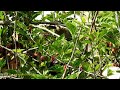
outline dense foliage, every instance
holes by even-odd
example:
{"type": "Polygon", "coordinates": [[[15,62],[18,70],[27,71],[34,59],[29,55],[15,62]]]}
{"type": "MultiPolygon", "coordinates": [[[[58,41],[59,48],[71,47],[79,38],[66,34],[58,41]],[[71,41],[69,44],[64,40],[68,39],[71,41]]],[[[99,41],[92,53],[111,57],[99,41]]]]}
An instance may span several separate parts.
{"type": "MultiPolygon", "coordinates": [[[[48,14],[44,13],[48,11],[0,11],[0,68],[1,76],[7,75],[8,76],[15,75],[16,78],[35,79],[102,79],[106,78],[102,73],[107,67],[114,66],[119,67],[120,53],[120,37],[119,32],[120,34],[119,19],[120,13],[116,11],[112,12],[113,11],[53,11],[48,14]],[[39,20],[35,19],[39,16],[39,20]]],[[[112,71],[109,71],[108,75],[112,75],[112,71]]]]}

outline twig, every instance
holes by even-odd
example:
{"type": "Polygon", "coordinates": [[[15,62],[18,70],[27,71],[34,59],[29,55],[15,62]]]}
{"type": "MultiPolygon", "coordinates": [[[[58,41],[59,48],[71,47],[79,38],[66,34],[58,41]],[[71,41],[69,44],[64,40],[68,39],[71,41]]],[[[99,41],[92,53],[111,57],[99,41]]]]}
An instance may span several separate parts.
{"type": "Polygon", "coordinates": [[[23,53],[27,53],[29,51],[36,49],[38,49],[38,47],[33,47],[35,48],[31,48],[25,51],[23,51],[23,53]]]}
{"type": "Polygon", "coordinates": [[[115,13],[115,17],[118,29],[119,33],[120,31],[119,20],[118,16],[118,12],[116,10],[115,13]]]}
{"type": "MultiPolygon", "coordinates": [[[[89,35],[92,31],[93,27],[95,27],[95,23],[98,13],[98,11],[96,11],[92,21],[91,30],[90,28],[90,32],[89,35]]],[[[96,73],[94,64],[93,65],[94,73],[94,79],[96,79],[96,73]]],[[[91,43],[92,55],[93,56],[94,56],[93,52],[92,43],[91,41],[91,43]]],[[[95,63],[94,62],[94,60],[93,58],[92,63],[95,63]]],[[[88,43],[88,45],[89,45],[89,44],[88,43]]]]}
{"type": "Polygon", "coordinates": [[[0,45],[0,47],[1,47],[13,53],[14,55],[14,53],[15,52],[10,49],[4,46],[0,45]]]}
{"type": "Polygon", "coordinates": [[[39,74],[42,75],[35,67],[31,67],[39,74]]]}
{"type": "Polygon", "coordinates": [[[67,69],[68,65],[69,65],[73,58],[74,52],[75,54],[76,47],[80,34],[81,29],[80,29],[77,36],[73,50],[73,51],[71,55],[71,57],[67,64],[63,74],[62,77],[62,79],[64,79],[67,69]]]}
{"type": "Polygon", "coordinates": [[[94,25],[95,27],[96,16],[97,18],[98,12],[99,11],[96,11],[94,16],[92,22],[89,34],[90,34],[93,28],[94,25]]]}
{"type": "Polygon", "coordinates": [[[31,40],[35,43],[36,43],[34,39],[32,37],[30,32],[29,35],[29,36],[31,40]]]}
{"type": "MultiPolygon", "coordinates": [[[[15,48],[15,53],[14,56],[15,54],[16,66],[17,66],[17,52],[16,39],[16,27],[17,23],[16,25],[17,15],[17,11],[15,11],[15,17],[14,28],[14,32],[13,30],[14,36],[13,37],[15,48]]],[[[18,67],[15,68],[17,69],[18,67]]]]}
{"type": "MultiPolygon", "coordinates": [[[[89,32],[89,36],[92,31],[93,27],[95,27],[95,24],[98,13],[98,11],[96,11],[94,16],[93,17],[90,30],[89,32]]],[[[92,42],[91,43],[86,45],[84,52],[85,54],[85,51],[90,52],[92,49],[92,57],[93,55],[92,42]]],[[[94,70],[94,73],[95,73],[95,68],[93,66],[94,70]]],[[[89,37],[86,38],[89,40],[89,37]]],[[[91,62],[94,62],[94,58],[93,61],[91,62]]],[[[94,76],[94,78],[95,78],[95,77],[94,76]]],[[[95,75],[95,74],[94,74],[94,75],[95,75]]]]}

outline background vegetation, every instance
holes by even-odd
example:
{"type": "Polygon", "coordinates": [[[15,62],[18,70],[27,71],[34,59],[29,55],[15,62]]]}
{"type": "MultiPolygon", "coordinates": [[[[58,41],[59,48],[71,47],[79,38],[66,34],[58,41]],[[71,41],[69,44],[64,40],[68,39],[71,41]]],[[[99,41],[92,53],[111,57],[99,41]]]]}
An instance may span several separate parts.
{"type": "MultiPolygon", "coordinates": [[[[120,53],[120,37],[119,32],[120,34],[119,20],[120,12],[114,11],[57,11],[53,11],[45,16],[45,11],[0,11],[0,49],[0,75],[2,79],[5,75],[10,78],[37,79],[103,79],[108,78],[102,74],[105,69],[111,66],[119,67],[120,53]],[[39,20],[35,19],[39,16],[39,20]]],[[[112,71],[109,71],[108,75],[112,75],[112,71]]]]}

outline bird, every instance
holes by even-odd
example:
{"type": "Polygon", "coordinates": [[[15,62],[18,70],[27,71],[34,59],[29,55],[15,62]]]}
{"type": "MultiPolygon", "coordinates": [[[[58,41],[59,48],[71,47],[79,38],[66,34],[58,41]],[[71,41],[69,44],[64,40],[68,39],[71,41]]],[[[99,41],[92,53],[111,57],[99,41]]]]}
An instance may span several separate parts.
{"type": "Polygon", "coordinates": [[[54,29],[56,34],[60,35],[64,34],[67,41],[71,41],[72,40],[72,36],[69,29],[63,24],[59,25],[48,25],[47,28],[50,29],[54,29]]]}

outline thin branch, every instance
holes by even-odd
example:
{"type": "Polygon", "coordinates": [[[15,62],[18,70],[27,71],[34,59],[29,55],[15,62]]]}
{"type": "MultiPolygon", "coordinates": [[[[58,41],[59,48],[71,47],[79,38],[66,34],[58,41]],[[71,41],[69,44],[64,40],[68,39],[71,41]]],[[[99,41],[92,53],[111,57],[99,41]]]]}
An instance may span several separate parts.
{"type": "Polygon", "coordinates": [[[98,11],[96,11],[94,16],[92,22],[89,34],[90,34],[92,30],[95,25],[95,23],[98,13],[98,11]]]}
{"type": "MultiPolygon", "coordinates": [[[[16,42],[16,25],[17,15],[17,11],[15,11],[15,16],[14,29],[13,34],[14,32],[14,34],[13,38],[15,46],[15,53],[17,53],[17,49],[16,42]]],[[[16,57],[15,56],[15,58],[16,58],[16,57]]]]}
{"type": "MultiPolygon", "coordinates": [[[[4,19],[3,22],[8,21],[9,21],[9,18],[8,20],[7,15],[5,11],[3,11],[4,15],[4,19]]],[[[8,70],[9,68],[9,64],[8,57],[6,57],[7,64],[8,70]]],[[[4,28],[8,29],[8,25],[5,26],[4,24],[3,27],[4,28]]],[[[6,32],[5,36],[5,40],[6,40],[7,34],[6,32]]],[[[5,52],[6,54],[5,57],[7,55],[7,51],[5,52]]],[[[6,43],[7,43],[7,41],[3,42],[6,43]]]]}
{"type": "Polygon", "coordinates": [[[15,52],[10,49],[4,46],[0,45],[0,47],[1,47],[13,53],[14,55],[14,53],[15,52]]]}
{"type": "Polygon", "coordinates": [[[71,55],[71,57],[67,64],[63,74],[62,77],[62,79],[64,79],[67,69],[68,66],[72,60],[75,52],[77,43],[79,38],[81,29],[80,29],[77,36],[73,50],[73,51],[71,55]]]}
{"type": "Polygon", "coordinates": [[[44,16],[44,11],[42,11],[42,19],[44,16]]]}
{"type": "Polygon", "coordinates": [[[119,20],[118,16],[118,12],[116,10],[115,13],[115,17],[118,29],[119,33],[120,31],[119,20]]]}
{"type": "MultiPolygon", "coordinates": [[[[95,24],[98,13],[98,11],[96,11],[94,16],[93,17],[90,30],[89,34],[89,36],[92,31],[93,27],[95,27],[95,24]]],[[[84,53],[85,51],[89,52],[92,46],[92,42],[91,44],[87,44],[85,48],[84,53]]],[[[88,36],[87,39],[89,40],[88,36]]]]}
{"type": "Polygon", "coordinates": [[[53,21],[57,20],[56,19],[56,11],[54,11],[53,14],[53,21]]]}
{"type": "Polygon", "coordinates": [[[76,11],[73,11],[74,15],[74,19],[76,19],[76,11]]]}
{"type": "Polygon", "coordinates": [[[42,75],[35,67],[31,67],[39,74],[42,75]]]}
{"type": "Polygon", "coordinates": [[[29,51],[36,49],[38,49],[38,47],[33,47],[35,48],[31,48],[25,51],[23,51],[23,53],[27,53],[29,51]]]}
{"type": "MultiPolygon", "coordinates": [[[[14,29],[13,33],[14,33],[13,37],[15,48],[15,52],[14,56],[15,54],[16,66],[17,66],[17,61],[18,63],[17,58],[17,51],[16,38],[16,27],[17,23],[16,25],[17,17],[17,11],[15,11],[15,20],[14,25],[14,29]]],[[[15,68],[17,69],[18,67],[15,68]]]]}
{"type": "Polygon", "coordinates": [[[28,33],[31,40],[35,43],[37,42],[32,38],[32,37],[31,33],[28,33]]]}
{"type": "MultiPolygon", "coordinates": [[[[93,27],[95,27],[95,24],[98,13],[98,11],[96,11],[94,16],[93,17],[92,23],[90,31],[89,35],[92,31],[93,27]]],[[[94,79],[96,79],[96,74],[95,67],[93,63],[94,74],[94,79]]],[[[92,41],[91,44],[92,56],[94,56],[92,45],[92,41]]],[[[92,64],[93,62],[94,63],[94,59],[92,59],[92,64]]],[[[88,43],[88,45],[89,45],[89,44],[88,43]]]]}
{"type": "MultiPolygon", "coordinates": [[[[98,13],[98,11],[96,11],[94,16],[93,17],[90,30],[89,32],[89,36],[92,31],[93,27],[95,27],[95,24],[98,13]]],[[[86,45],[84,52],[85,54],[85,51],[90,52],[92,49],[92,57],[93,55],[92,42],[91,43],[86,45]]],[[[94,72],[94,78],[96,78],[95,73],[95,68],[93,66],[94,72]]],[[[86,38],[89,40],[89,37],[86,38]]],[[[93,61],[91,62],[94,62],[94,58],[93,61]]]]}

